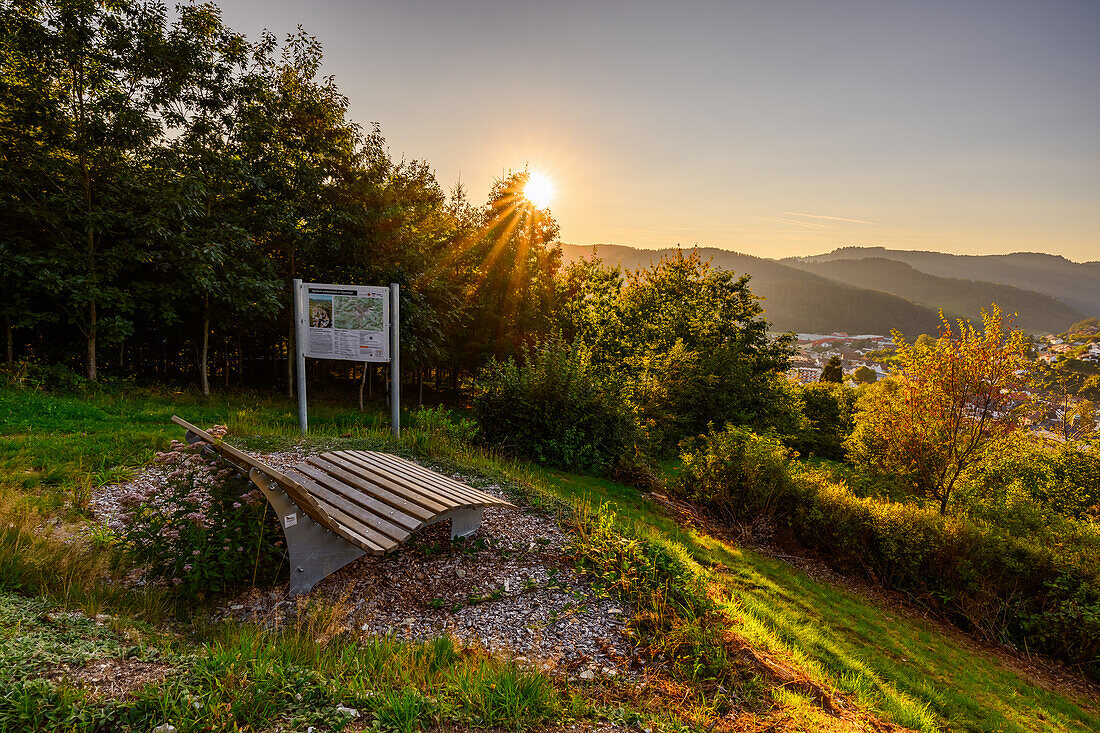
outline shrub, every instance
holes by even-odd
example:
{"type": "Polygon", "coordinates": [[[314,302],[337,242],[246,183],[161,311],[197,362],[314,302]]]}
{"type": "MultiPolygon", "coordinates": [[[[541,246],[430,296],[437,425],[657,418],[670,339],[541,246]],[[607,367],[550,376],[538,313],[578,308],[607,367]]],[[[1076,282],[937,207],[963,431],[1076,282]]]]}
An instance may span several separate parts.
{"type": "Polygon", "coordinates": [[[529,457],[539,462],[569,469],[609,471],[634,444],[634,421],[629,408],[610,385],[602,384],[593,376],[587,348],[566,343],[558,337],[552,337],[525,351],[525,361],[490,362],[479,382],[479,389],[474,401],[474,411],[484,440],[507,451],[529,457]]]}
{"type": "Polygon", "coordinates": [[[81,392],[89,384],[86,378],[70,369],[63,364],[44,364],[28,361],[19,361],[0,366],[0,373],[6,386],[63,393],[81,392]]]}
{"type": "Polygon", "coordinates": [[[281,557],[281,535],[263,495],[223,458],[203,454],[199,448],[174,441],[170,451],[157,454],[157,461],[165,470],[166,485],[163,489],[153,484],[134,486],[121,500],[125,511],[110,526],[118,533],[128,553],[137,561],[146,565],[150,573],[165,580],[184,594],[202,596],[209,592],[223,592],[254,579],[259,567],[265,568],[267,576],[281,557]]]}
{"type": "Polygon", "coordinates": [[[859,391],[845,385],[818,383],[806,385],[801,391],[802,412],[805,418],[803,426],[787,444],[803,455],[813,455],[834,460],[844,460],[846,456],[844,443],[853,430],[853,412],[859,391]]]}
{"type": "Polygon", "coordinates": [[[466,444],[474,443],[478,435],[478,426],[475,420],[468,418],[456,416],[453,412],[441,406],[433,408],[429,407],[422,407],[413,414],[413,423],[415,427],[453,443],[466,444]]]}
{"type": "Polygon", "coordinates": [[[787,450],[777,438],[759,436],[744,428],[728,425],[721,431],[712,430],[705,435],[682,443],[684,465],[674,489],[679,495],[706,506],[728,517],[750,516],[771,513],[777,498],[790,490],[789,458],[787,450]]]}

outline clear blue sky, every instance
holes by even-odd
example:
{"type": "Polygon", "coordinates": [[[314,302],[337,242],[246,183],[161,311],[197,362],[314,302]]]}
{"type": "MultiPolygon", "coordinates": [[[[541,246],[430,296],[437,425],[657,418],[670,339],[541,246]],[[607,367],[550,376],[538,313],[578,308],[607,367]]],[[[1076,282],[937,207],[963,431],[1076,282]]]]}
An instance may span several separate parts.
{"type": "Polygon", "coordinates": [[[1100,259],[1100,2],[924,1],[598,2],[362,1],[222,0],[226,22],[253,38],[265,27],[283,35],[300,23],[323,43],[327,68],[351,102],[351,115],[362,124],[378,121],[394,155],[428,160],[445,188],[461,179],[476,200],[483,200],[494,177],[528,165],[555,179],[557,192],[552,208],[565,241],[659,247],[674,244],[716,246],[771,257],[813,253],[851,244],[970,253],[1043,251],[1079,260],[1100,259]]]}

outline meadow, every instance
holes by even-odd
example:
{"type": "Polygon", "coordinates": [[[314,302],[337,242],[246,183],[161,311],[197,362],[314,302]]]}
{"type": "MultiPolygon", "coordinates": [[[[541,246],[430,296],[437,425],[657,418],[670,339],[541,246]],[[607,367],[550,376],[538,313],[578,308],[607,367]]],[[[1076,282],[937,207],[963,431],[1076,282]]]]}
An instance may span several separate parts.
{"type": "Polygon", "coordinates": [[[573,719],[607,720],[668,728],[720,725],[723,730],[853,729],[877,719],[918,730],[1085,731],[1100,728],[1097,699],[1086,683],[1060,684],[1057,675],[1028,672],[1043,663],[985,646],[894,599],[887,601],[855,584],[814,578],[786,561],[740,545],[703,523],[690,523],[633,487],[588,475],[551,470],[468,445],[434,430],[412,428],[395,444],[378,411],[362,413],[334,402],[315,405],[310,438],[299,439],[293,405],[277,399],[221,394],[205,400],[183,392],[135,390],[66,395],[9,389],[0,391],[0,452],[6,529],[0,535],[0,601],[16,632],[3,636],[4,658],[23,658],[23,666],[7,665],[2,722],[26,724],[28,711],[53,710],[49,725],[93,730],[96,719],[151,721],[174,710],[189,730],[215,729],[231,720],[246,729],[259,723],[253,712],[339,728],[331,714],[337,704],[362,710],[385,729],[410,730],[447,721],[482,727],[537,727],[573,719]],[[675,621],[638,626],[649,650],[686,653],[666,670],[669,683],[697,690],[676,701],[669,692],[634,695],[609,682],[586,688],[522,670],[474,651],[380,640],[365,645],[337,632],[320,644],[318,628],[340,625],[333,609],[305,607],[295,628],[275,633],[248,626],[208,626],[200,609],[162,591],[134,591],[106,581],[121,562],[97,544],[94,532],[83,542],[63,543],[57,537],[77,535],[87,526],[86,501],[94,486],[131,476],[179,434],[167,418],[175,412],[198,424],[227,423],[236,443],[267,450],[301,444],[310,451],[365,444],[459,468],[465,473],[508,483],[540,505],[572,507],[562,515],[578,535],[578,554],[595,576],[647,600],[636,607],[657,609],[675,621]],[[145,691],[125,704],[94,702],[76,688],[50,686],[35,677],[54,660],[81,660],[119,654],[123,643],[135,659],[168,659],[173,668],[172,683],[145,691]],[[110,639],[41,621],[58,615],[49,609],[76,609],[91,617],[109,614],[110,639]],[[202,713],[182,715],[183,702],[197,695],[205,701],[202,713]],[[287,691],[305,685],[310,680],[305,704],[287,691]],[[49,519],[61,525],[52,535],[45,532],[49,519]],[[715,639],[722,639],[724,654],[714,653],[715,639]],[[40,639],[28,656],[27,639],[40,639]]]}

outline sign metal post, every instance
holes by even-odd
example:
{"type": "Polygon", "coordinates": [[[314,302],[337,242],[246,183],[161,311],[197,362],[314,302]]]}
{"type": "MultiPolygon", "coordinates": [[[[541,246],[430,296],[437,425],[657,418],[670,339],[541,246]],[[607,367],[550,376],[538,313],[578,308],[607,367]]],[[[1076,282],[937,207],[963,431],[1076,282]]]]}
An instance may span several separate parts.
{"type": "Polygon", "coordinates": [[[304,290],[301,279],[294,279],[294,294],[296,368],[298,411],[299,423],[301,435],[306,436],[308,429],[305,358],[306,347],[304,337],[305,326],[308,310],[304,300],[304,290]]]}
{"type": "Polygon", "coordinates": [[[391,306],[390,304],[391,320],[390,336],[391,340],[390,359],[391,377],[390,381],[391,389],[391,424],[394,438],[400,438],[400,389],[399,316],[400,286],[396,283],[390,283],[390,290],[391,306]]]}

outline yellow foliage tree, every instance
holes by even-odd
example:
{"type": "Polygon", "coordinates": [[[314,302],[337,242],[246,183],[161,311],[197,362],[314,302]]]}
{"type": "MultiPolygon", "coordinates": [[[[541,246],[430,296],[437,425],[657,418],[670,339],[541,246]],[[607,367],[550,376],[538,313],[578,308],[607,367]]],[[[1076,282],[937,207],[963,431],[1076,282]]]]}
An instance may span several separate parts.
{"type": "Polygon", "coordinates": [[[849,455],[856,465],[899,476],[918,494],[936,500],[944,514],[961,475],[998,443],[1019,428],[1019,418],[1028,412],[1029,401],[1024,392],[1029,385],[1031,373],[1026,336],[1006,322],[999,307],[994,304],[988,312],[983,309],[981,330],[961,319],[954,326],[941,314],[941,330],[938,339],[909,344],[896,332],[898,363],[888,378],[868,389],[858,402],[853,433],[848,442],[849,455]]]}

